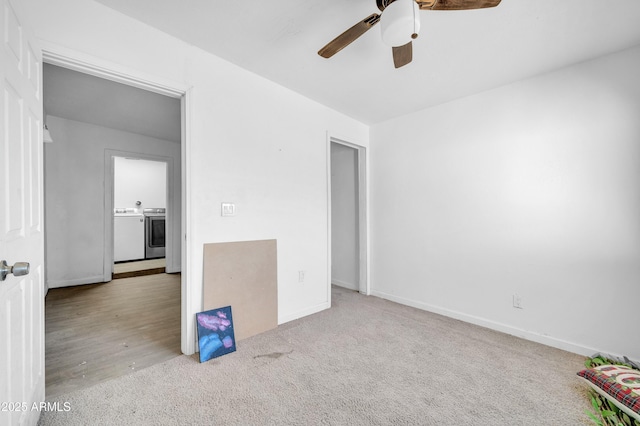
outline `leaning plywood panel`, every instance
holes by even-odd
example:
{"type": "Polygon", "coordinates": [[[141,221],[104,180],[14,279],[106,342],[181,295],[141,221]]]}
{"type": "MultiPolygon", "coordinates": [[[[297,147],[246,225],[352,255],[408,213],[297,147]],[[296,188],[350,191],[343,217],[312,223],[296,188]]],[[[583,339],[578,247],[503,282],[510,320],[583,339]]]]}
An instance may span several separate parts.
{"type": "Polygon", "coordinates": [[[277,327],[277,254],[276,240],[252,241],[204,244],[204,310],[227,306],[231,306],[234,320],[235,336],[238,341],[277,327]]]}

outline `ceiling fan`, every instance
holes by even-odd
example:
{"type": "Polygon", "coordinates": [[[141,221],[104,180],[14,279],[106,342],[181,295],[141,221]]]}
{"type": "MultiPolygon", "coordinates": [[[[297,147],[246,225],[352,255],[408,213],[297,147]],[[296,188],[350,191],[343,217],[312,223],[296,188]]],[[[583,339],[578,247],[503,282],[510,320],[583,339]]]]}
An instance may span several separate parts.
{"type": "Polygon", "coordinates": [[[412,58],[412,39],[417,38],[420,27],[419,10],[465,10],[487,8],[497,6],[501,0],[376,0],[377,6],[382,14],[374,13],[345,31],[317,52],[323,58],[329,58],[354,41],[379,22],[381,22],[382,38],[385,43],[392,47],[392,51],[395,68],[401,67],[411,62],[412,58]]]}

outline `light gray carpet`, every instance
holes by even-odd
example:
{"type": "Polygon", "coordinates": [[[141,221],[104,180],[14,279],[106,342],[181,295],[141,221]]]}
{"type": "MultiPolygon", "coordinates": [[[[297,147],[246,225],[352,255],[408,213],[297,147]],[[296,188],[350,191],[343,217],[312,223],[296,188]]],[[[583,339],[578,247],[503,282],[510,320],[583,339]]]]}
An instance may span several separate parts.
{"type": "Polygon", "coordinates": [[[419,310],[334,287],[332,309],[281,326],[274,330],[237,343],[237,352],[201,364],[193,357],[182,356],[124,377],[55,398],[50,402],[68,403],[69,412],[44,412],[41,417],[40,425],[203,425],[542,425],[588,425],[586,387],[575,374],[582,367],[583,357],[419,310]]]}

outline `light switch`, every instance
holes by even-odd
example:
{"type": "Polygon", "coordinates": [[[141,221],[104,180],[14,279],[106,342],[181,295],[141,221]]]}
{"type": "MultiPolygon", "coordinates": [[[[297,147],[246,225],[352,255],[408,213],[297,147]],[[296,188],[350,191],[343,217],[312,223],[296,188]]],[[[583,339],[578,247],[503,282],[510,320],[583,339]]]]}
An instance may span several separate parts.
{"type": "Polygon", "coordinates": [[[229,203],[223,202],[221,205],[221,215],[224,217],[235,216],[236,210],[235,204],[233,203],[229,203]]]}

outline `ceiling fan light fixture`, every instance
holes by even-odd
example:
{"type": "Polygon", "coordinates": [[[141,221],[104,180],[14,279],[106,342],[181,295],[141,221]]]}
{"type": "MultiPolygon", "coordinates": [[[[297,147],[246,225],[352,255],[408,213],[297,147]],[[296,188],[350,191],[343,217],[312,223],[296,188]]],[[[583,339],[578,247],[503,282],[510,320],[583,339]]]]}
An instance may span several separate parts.
{"type": "Polygon", "coordinates": [[[405,45],[413,39],[417,37],[420,27],[419,9],[415,0],[396,0],[385,8],[380,19],[382,38],[383,42],[389,46],[394,47],[405,45]]]}

